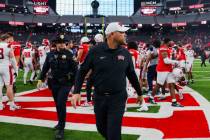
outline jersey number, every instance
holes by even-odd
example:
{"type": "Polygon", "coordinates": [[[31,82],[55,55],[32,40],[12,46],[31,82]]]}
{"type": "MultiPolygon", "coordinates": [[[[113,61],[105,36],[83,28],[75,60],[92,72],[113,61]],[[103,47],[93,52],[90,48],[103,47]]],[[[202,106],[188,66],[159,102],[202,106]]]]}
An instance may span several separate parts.
{"type": "Polygon", "coordinates": [[[4,59],[3,48],[0,48],[0,59],[4,59]]]}
{"type": "Polygon", "coordinates": [[[26,58],[30,58],[31,56],[30,57],[30,52],[25,52],[24,55],[26,58]]]}

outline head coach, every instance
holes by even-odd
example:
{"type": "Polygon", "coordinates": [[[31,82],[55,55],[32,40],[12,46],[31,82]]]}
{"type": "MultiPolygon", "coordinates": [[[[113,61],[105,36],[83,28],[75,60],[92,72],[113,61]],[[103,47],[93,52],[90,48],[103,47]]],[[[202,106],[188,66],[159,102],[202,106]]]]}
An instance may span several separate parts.
{"type": "Polygon", "coordinates": [[[85,77],[87,72],[91,69],[93,73],[94,87],[94,109],[96,120],[96,126],[99,133],[107,140],[121,140],[121,130],[122,120],[124,112],[127,97],[126,86],[126,76],[136,91],[138,95],[137,102],[141,103],[143,100],[143,98],[139,82],[133,66],[132,58],[130,54],[127,49],[122,46],[126,44],[125,37],[125,33],[129,28],[123,26],[117,22],[113,22],[108,25],[105,31],[107,41],[99,44],[95,47],[94,47],[89,51],[76,76],[75,87],[71,101],[74,108],[76,108],[76,102],[81,100],[80,91],[85,77]]]}

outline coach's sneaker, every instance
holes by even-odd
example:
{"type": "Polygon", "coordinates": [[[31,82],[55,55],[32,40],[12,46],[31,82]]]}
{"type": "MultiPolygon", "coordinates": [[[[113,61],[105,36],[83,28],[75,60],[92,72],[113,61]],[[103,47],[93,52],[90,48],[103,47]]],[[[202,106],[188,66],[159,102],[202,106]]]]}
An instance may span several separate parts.
{"type": "Polygon", "coordinates": [[[4,109],[4,107],[5,107],[3,103],[0,103],[0,111],[4,109]]]}
{"type": "Polygon", "coordinates": [[[151,104],[157,104],[154,99],[154,98],[149,97],[148,100],[151,104]]]}
{"type": "Polygon", "coordinates": [[[171,106],[176,107],[184,107],[184,106],[177,102],[172,102],[171,106]]]}
{"type": "Polygon", "coordinates": [[[10,104],[9,110],[10,109],[12,111],[14,111],[21,108],[22,107],[15,104],[10,104]]]}

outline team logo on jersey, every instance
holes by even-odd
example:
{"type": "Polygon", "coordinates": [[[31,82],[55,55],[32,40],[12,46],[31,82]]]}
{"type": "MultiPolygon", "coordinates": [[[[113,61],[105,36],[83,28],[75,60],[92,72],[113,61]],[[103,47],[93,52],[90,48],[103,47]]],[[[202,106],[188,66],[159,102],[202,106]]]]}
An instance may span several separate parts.
{"type": "Polygon", "coordinates": [[[124,62],[125,57],[123,55],[119,55],[117,56],[118,60],[123,60],[124,62]]]}

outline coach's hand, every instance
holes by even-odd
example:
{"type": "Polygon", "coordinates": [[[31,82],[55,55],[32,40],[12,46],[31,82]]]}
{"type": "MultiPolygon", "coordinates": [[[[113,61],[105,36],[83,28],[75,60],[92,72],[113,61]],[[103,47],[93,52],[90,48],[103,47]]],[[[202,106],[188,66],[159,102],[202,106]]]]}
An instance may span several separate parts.
{"type": "Polygon", "coordinates": [[[42,86],[42,81],[40,80],[38,80],[37,87],[39,90],[42,86]]]}
{"type": "Polygon", "coordinates": [[[72,106],[76,109],[76,102],[77,104],[77,101],[80,106],[81,96],[80,94],[72,94],[72,97],[71,102],[72,106]]]}
{"type": "Polygon", "coordinates": [[[143,95],[139,96],[137,98],[137,103],[141,105],[142,104],[144,100],[143,95]]]}

